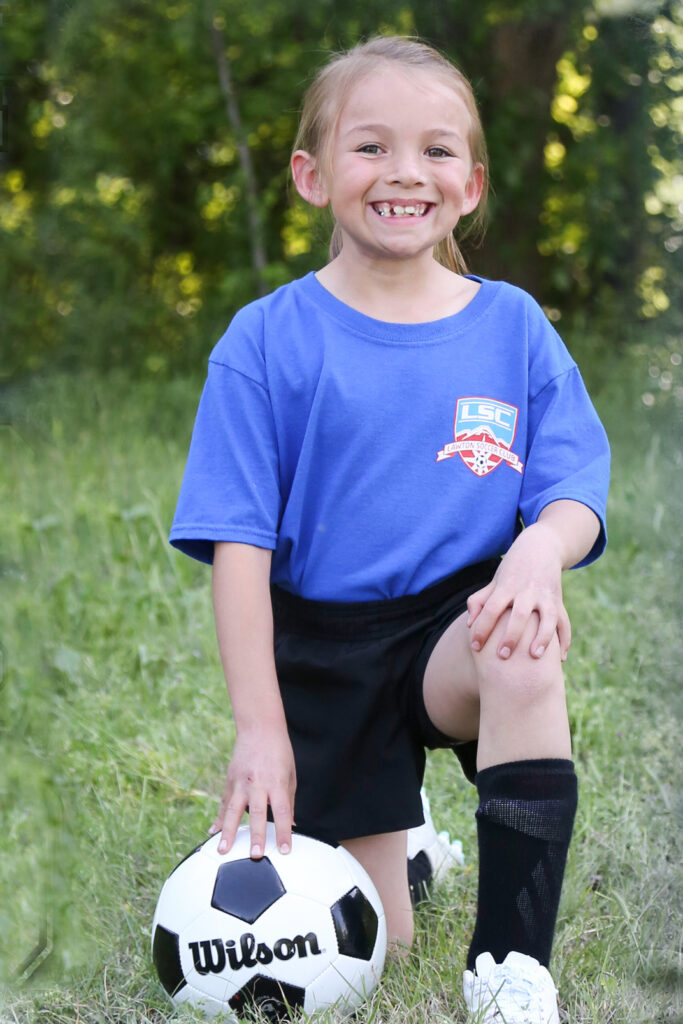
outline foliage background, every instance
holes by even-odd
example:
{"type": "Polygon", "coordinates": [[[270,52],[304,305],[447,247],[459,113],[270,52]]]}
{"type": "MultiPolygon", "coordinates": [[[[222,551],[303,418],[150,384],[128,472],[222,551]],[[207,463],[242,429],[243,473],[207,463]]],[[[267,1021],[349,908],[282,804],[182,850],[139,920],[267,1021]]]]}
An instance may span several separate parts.
{"type": "Polygon", "coordinates": [[[675,267],[683,239],[683,178],[676,152],[683,112],[683,4],[654,0],[484,0],[474,6],[466,2],[369,0],[6,0],[0,6],[3,133],[0,157],[0,280],[3,377],[48,367],[128,367],[137,373],[166,375],[199,367],[235,309],[262,291],[319,266],[325,257],[328,224],[288,194],[288,161],[302,90],[327,54],[377,32],[419,33],[457,62],[472,79],[482,110],[491,155],[493,186],[489,232],[482,248],[468,247],[472,269],[489,277],[503,276],[531,290],[565,331],[593,329],[610,335],[607,344],[619,347],[640,323],[660,317],[677,327],[675,267]],[[213,43],[217,34],[242,119],[238,131],[228,122],[213,43]],[[250,194],[261,222],[265,266],[254,265],[250,194]],[[254,171],[246,177],[237,153],[240,140],[247,143],[254,171]]]}

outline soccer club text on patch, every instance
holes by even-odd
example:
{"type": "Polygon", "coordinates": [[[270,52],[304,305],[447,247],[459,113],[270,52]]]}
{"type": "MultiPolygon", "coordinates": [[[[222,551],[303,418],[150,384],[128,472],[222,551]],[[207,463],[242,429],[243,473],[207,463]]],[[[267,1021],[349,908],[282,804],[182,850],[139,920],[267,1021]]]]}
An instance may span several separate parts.
{"type": "Polygon", "coordinates": [[[440,462],[458,455],[469,469],[477,476],[485,476],[504,462],[521,475],[524,468],[517,455],[511,451],[516,431],[518,412],[518,407],[493,399],[480,397],[465,397],[457,400],[454,423],[454,441],[445,445],[437,454],[436,462],[440,462]]]}

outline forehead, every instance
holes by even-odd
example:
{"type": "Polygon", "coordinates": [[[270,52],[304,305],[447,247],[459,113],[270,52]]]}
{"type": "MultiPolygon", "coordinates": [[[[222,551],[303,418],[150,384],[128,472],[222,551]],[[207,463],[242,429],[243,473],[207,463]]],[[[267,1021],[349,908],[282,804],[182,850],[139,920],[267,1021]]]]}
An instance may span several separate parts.
{"type": "Polygon", "coordinates": [[[424,130],[440,127],[456,129],[464,136],[468,135],[472,120],[463,96],[456,83],[435,72],[424,69],[402,68],[387,66],[366,73],[352,86],[341,109],[338,122],[338,133],[342,134],[362,125],[413,123],[424,130]]]}

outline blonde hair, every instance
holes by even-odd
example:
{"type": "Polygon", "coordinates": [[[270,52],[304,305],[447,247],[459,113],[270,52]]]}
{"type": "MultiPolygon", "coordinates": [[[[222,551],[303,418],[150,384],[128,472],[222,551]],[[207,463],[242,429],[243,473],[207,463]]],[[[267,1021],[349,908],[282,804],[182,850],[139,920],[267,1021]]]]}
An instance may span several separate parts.
{"type": "MultiPolygon", "coordinates": [[[[331,153],[337,125],[344,105],[351,91],[361,77],[375,71],[380,61],[393,63],[404,69],[430,71],[452,86],[464,102],[470,116],[469,146],[473,163],[483,166],[483,187],[481,199],[461,237],[473,234],[483,237],[488,186],[488,159],[485,138],[472,87],[462,72],[434,48],[412,37],[396,36],[378,36],[337,55],[319,71],[305,94],[294,150],[305,150],[315,158],[321,175],[331,173],[331,153]]],[[[443,265],[457,273],[467,273],[467,266],[452,232],[434,247],[434,256],[443,265]]],[[[330,260],[338,256],[342,246],[341,228],[335,223],[329,250],[330,260]]]]}

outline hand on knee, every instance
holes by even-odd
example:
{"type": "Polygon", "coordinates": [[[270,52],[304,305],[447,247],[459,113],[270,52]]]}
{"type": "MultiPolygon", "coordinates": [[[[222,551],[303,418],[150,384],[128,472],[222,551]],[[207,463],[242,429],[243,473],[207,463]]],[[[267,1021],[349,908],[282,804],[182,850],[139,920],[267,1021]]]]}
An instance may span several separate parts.
{"type": "Polygon", "coordinates": [[[535,702],[553,692],[564,699],[564,683],[562,671],[560,645],[556,632],[544,647],[544,654],[540,657],[531,653],[531,645],[537,630],[536,615],[529,619],[520,639],[511,652],[507,646],[511,614],[507,613],[501,620],[484,647],[473,655],[482,700],[487,692],[497,691],[500,700],[521,705],[535,702]]]}

